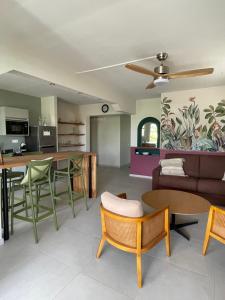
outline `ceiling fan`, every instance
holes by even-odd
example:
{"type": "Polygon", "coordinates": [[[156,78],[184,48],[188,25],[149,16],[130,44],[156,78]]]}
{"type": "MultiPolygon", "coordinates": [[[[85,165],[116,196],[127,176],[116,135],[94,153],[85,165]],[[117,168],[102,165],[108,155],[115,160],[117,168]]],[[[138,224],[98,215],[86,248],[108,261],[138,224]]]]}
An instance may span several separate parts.
{"type": "Polygon", "coordinates": [[[180,72],[174,73],[169,73],[169,67],[164,65],[165,60],[168,58],[168,54],[165,52],[161,52],[156,55],[156,58],[160,61],[160,65],[154,68],[154,71],[146,69],[146,68],[133,64],[129,63],[125,65],[125,67],[131,70],[145,75],[149,75],[153,77],[153,81],[149,84],[147,85],[146,89],[151,89],[157,86],[161,86],[168,83],[170,79],[186,78],[193,77],[201,76],[211,74],[213,73],[214,69],[212,68],[197,69],[180,72]]]}

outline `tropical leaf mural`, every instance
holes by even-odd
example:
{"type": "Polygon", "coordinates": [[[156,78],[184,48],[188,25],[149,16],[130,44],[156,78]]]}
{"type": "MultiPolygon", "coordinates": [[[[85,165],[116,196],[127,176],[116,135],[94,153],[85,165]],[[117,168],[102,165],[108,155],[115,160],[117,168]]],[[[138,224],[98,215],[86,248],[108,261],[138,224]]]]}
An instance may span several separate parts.
{"type": "Polygon", "coordinates": [[[186,103],[188,104],[173,110],[173,100],[166,97],[164,97],[161,103],[162,107],[161,122],[161,147],[166,149],[210,151],[225,151],[225,100],[219,101],[216,106],[210,105],[202,110],[204,111],[201,113],[196,97],[190,97],[186,103]],[[203,114],[205,117],[200,118],[203,114]]]}

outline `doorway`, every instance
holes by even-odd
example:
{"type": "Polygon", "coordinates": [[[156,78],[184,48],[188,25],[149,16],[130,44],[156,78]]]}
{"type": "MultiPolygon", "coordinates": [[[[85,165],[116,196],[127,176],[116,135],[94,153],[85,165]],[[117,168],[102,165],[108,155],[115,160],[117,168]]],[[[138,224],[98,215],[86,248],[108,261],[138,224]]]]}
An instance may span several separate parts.
{"type": "Polygon", "coordinates": [[[129,165],[130,161],[130,126],[131,120],[130,115],[109,115],[105,116],[95,116],[90,118],[90,149],[92,152],[96,152],[97,156],[98,165],[103,166],[121,167],[122,166],[129,165]]]}

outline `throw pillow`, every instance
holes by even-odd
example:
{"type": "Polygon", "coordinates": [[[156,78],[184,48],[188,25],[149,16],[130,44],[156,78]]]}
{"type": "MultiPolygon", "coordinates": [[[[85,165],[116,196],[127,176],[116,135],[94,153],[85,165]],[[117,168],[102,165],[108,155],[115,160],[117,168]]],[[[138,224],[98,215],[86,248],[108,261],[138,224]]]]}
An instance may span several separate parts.
{"type": "MultiPolygon", "coordinates": [[[[34,181],[39,179],[40,175],[40,174],[37,170],[33,169],[31,171],[31,177],[33,181],[34,179],[34,181]]],[[[26,173],[26,174],[22,181],[21,180],[21,185],[27,185],[29,180],[29,176],[28,169],[26,173]]],[[[35,168],[41,171],[42,172],[44,172],[48,170],[49,165],[47,164],[43,166],[36,166],[35,168]]],[[[47,158],[43,160],[38,160],[41,161],[49,161],[53,159],[54,158],[51,157],[47,158]]],[[[31,160],[34,161],[36,160],[31,160]]]]}
{"type": "Polygon", "coordinates": [[[171,159],[164,159],[160,160],[160,163],[161,167],[173,166],[174,167],[183,167],[183,165],[184,159],[182,158],[173,158],[171,159]]]}
{"type": "Polygon", "coordinates": [[[166,167],[162,167],[161,171],[161,175],[165,175],[180,176],[186,176],[182,167],[176,167],[168,166],[166,167]]]}

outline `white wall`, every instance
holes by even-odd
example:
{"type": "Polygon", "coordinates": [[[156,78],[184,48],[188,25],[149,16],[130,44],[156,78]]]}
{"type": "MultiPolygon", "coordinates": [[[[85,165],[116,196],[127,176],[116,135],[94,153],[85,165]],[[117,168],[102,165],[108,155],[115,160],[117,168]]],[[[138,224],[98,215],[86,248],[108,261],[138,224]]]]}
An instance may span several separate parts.
{"type": "Polygon", "coordinates": [[[159,120],[160,122],[161,116],[161,99],[159,98],[151,98],[147,99],[141,99],[136,101],[136,114],[132,115],[131,116],[131,146],[137,146],[137,131],[138,125],[143,118],[148,117],[153,117],[159,120]]]}
{"type": "Polygon", "coordinates": [[[91,151],[96,152],[97,154],[97,161],[99,165],[107,166],[120,167],[120,116],[112,115],[106,116],[91,117],[91,151]]]}
{"type": "Polygon", "coordinates": [[[129,164],[130,162],[130,137],[131,123],[131,119],[130,115],[121,115],[120,118],[120,166],[124,166],[129,164]]]}
{"type": "Polygon", "coordinates": [[[90,117],[93,116],[100,116],[104,115],[105,116],[114,115],[118,115],[121,113],[114,111],[114,110],[110,104],[109,105],[109,110],[107,113],[103,113],[101,109],[103,103],[98,103],[100,104],[79,105],[78,108],[78,117],[81,122],[85,123],[85,129],[84,127],[85,136],[81,139],[82,141],[85,145],[84,149],[87,151],[91,150],[90,149],[90,117]]]}
{"type": "Polygon", "coordinates": [[[53,96],[49,96],[47,97],[41,97],[41,110],[42,120],[45,120],[48,126],[57,126],[57,97],[53,96]]]}

